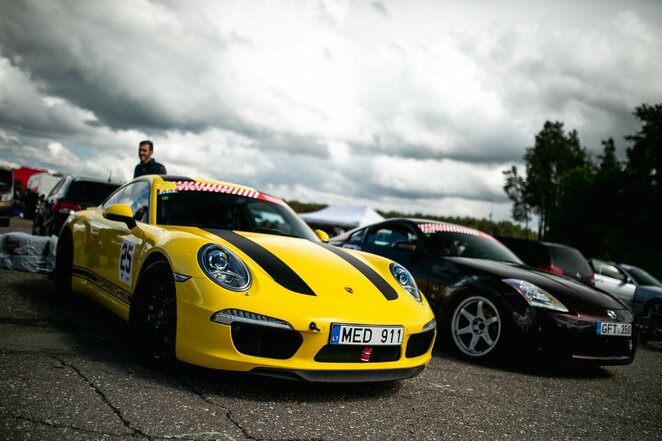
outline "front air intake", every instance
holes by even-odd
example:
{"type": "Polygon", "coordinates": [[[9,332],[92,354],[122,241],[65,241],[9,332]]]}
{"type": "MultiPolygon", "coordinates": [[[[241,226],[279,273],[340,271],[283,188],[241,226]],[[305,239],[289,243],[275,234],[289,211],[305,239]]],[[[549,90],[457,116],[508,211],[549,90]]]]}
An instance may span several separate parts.
{"type": "Polygon", "coordinates": [[[302,344],[303,338],[300,333],[296,331],[244,323],[234,322],[231,326],[231,330],[232,340],[235,347],[240,353],[252,356],[276,359],[287,359],[292,357],[302,344]]]}

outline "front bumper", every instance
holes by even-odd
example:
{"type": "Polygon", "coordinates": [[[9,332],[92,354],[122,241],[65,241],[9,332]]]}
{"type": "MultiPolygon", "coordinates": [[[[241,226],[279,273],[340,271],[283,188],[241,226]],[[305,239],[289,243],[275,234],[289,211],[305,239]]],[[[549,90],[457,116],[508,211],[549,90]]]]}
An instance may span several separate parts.
{"type": "Polygon", "coordinates": [[[537,322],[535,329],[535,338],[529,339],[536,349],[545,355],[559,361],[583,364],[606,365],[620,365],[632,363],[636,352],[636,337],[638,333],[638,328],[631,313],[626,310],[618,310],[618,320],[610,319],[603,309],[586,310],[573,314],[536,309],[537,322]],[[605,336],[597,334],[597,324],[599,322],[610,322],[633,323],[632,335],[627,337],[619,336],[605,336]]]}
{"type": "MultiPolygon", "coordinates": [[[[358,382],[399,380],[419,375],[430,360],[436,334],[434,329],[423,332],[423,328],[433,317],[429,308],[421,309],[421,314],[407,323],[398,323],[405,327],[402,346],[374,346],[371,358],[362,362],[363,346],[329,345],[329,336],[332,322],[347,322],[347,318],[342,316],[325,316],[311,312],[320,309],[312,307],[315,301],[314,297],[295,294],[297,302],[310,302],[311,306],[291,305],[275,312],[279,305],[267,311],[259,297],[263,295],[254,287],[256,294],[230,293],[219,292],[219,288],[209,280],[192,278],[184,282],[177,282],[177,301],[178,319],[176,343],[176,355],[178,359],[192,364],[215,369],[249,372],[283,378],[324,382],[358,382]],[[271,316],[288,321],[295,329],[287,330],[248,323],[235,322],[231,324],[212,322],[210,318],[216,311],[233,308],[271,316]],[[309,325],[312,321],[317,325],[314,330],[309,325]],[[295,314],[295,310],[307,312],[295,314]]],[[[375,322],[374,325],[386,325],[394,323],[375,322]]]]}
{"type": "Polygon", "coordinates": [[[374,382],[379,382],[401,380],[412,378],[420,374],[426,366],[424,365],[412,368],[393,369],[362,371],[306,370],[285,370],[266,368],[256,368],[250,371],[254,374],[276,378],[299,381],[339,383],[374,382]]]}

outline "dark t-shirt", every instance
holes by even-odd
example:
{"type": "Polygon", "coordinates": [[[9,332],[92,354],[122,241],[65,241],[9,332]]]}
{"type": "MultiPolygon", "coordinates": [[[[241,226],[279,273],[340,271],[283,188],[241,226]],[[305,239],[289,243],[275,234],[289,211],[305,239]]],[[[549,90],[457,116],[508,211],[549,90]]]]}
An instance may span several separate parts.
{"type": "Polygon", "coordinates": [[[162,175],[167,173],[165,166],[155,161],[152,157],[145,165],[141,162],[137,165],[134,170],[134,178],[145,175],[154,174],[162,175]]]}

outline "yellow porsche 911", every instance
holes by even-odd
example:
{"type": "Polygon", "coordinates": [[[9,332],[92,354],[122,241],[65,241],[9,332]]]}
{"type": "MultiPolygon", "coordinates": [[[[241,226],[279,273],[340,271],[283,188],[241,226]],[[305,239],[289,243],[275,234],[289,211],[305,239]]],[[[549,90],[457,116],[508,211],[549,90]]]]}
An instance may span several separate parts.
{"type": "Polygon", "coordinates": [[[434,316],[409,272],[399,264],[378,256],[328,245],[323,231],[314,232],[281,200],[245,186],[171,176],[142,176],[119,188],[100,206],[72,214],[61,229],[57,247],[55,280],[57,293],[73,291],[88,295],[128,322],[131,346],[140,356],[160,362],[177,359],[200,366],[312,381],[355,382],[400,380],[418,375],[430,360],[436,332],[434,316]]]}

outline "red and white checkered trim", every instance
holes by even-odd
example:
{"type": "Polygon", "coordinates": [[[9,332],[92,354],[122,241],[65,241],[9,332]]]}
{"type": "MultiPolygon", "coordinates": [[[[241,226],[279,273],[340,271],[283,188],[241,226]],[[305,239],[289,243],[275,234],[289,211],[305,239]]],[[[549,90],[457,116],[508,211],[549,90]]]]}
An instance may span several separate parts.
{"type": "Polygon", "coordinates": [[[275,197],[261,193],[255,190],[247,188],[242,188],[234,185],[198,182],[190,181],[175,181],[176,191],[192,191],[215,192],[224,193],[253,198],[279,204],[285,206],[285,202],[275,197]]]}
{"type": "Polygon", "coordinates": [[[477,236],[487,236],[487,235],[477,230],[466,227],[451,224],[435,223],[425,223],[421,224],[418,224],[419,229],[424,233],[447,232],[451,232],[470,235],[477,236]]]}
{"type": "Polygon", "coordinates": [[[231,185],[186,181],[176,181],[175,183],[177,191],[192,191],[215,192],[232,194],[254,198],[258,198],[260,193],[255,190],[243,188],[231,185]]]}

